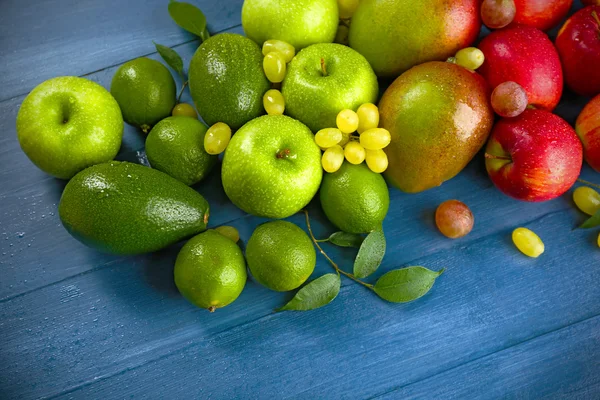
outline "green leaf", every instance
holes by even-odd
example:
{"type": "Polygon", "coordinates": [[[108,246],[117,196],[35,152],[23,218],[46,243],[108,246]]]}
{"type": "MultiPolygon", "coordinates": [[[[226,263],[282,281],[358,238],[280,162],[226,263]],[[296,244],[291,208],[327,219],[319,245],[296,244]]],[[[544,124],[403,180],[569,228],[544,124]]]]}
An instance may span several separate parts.
{"type": "Polygon", "coordinates": [[[385,254],[386,248],[386,242],[384,234],[380,229],[372,232],[365,238],[360,247],[359,251],[355,260],[353,272],[357,278],[364,278],[375,272],[381,263],[385,254]]]}
{"type": "Polygon", "coordinates": [[[341,283],[339,275],[334,273],[328,273],[312,281],[298,291],[294,297],[284,306],[276,311],[294,310],[299,311],[304,311],[316,309],[328,304],[338,295],[340,289],[341,283]]]}
{"type": "Polygon", "coordinates": [[[427,293],[433,285],[437,277],[441,275],[445,269],[435,272],[421,266],[412,266],[404,268],[390,271],[379,278],[374,287],[374,291],[382,298],[390,302],[399,303],[409,302],[418,299],[427,293]]]}
{"type": "Polygon", "coordinates": [[[330,243],[342,247],[354,247],[359,248],[361,245],[364,239],[361,235],[350,233],[339,231],[341,232],[336,232],[330,235],[328,239],[330,243]]]}
{"type": "Polygon", "coordinates": [[[200,9],[193,5],[185,2],[171,1],[168,6],[169,13],[173,20],[182,28],[200,37],[203,42],[210,37],[206,26],[207,26],[206,18],[200,9]]]}
{"type": "Polygon", "coordinates": [[[585,221],[579,228],[586,229],[593,228],[599,226],[600,226],[600,210],[597,210],[594,215],[585,221]]]}
{"type": "Polygon", "coordinates": [[[173,49],[163,45],[153,42],[158,52],[165,62],[179,74],[184,79],[183,70],[183,61],[179,54],[173,49]]]}

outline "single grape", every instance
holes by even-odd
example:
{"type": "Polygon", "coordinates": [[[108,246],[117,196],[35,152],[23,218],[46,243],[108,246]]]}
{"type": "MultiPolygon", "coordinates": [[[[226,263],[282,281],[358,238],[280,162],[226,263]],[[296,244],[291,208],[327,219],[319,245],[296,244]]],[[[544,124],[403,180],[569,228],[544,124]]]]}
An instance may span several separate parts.
{"type": "Polygon", "coordinates": [[[337,114],[336,120],[336,124],[338,128],[344,133],[351,133],[356,131],[358,127],[359,122],[359,118],[356,112],[352,110],[348,109],[344,109],[337,114]]]}
{"type": "Polygon", "coordinates": [[[483,23],[489,28],[494,29],[500,29],[510,24],[514,19],[516,12],[516,8],[514,0],[484,0],[481,6],[481,15],[483,23]]]}
{"type": "Polygon", "coordinates": [[[364,161],[366,156],[366,152],[365,148],[356,141],[352,141],[347,144],[344,149],[344,153],[346,160],[352,164],[360,164],[364,161]]]}
{"type": "Polygon", "coordinates": [[[207,153],[212,155],[216,155],[222,153],[226,148],[231,138],[232,133],[230,127],[226,124],[221,122],[217,122],[208,129],[205,135],[204,140],[204,147],[207,153]]]}
{"type": "Polygon", "coordinates": [[[388,165],[388,159],[386,153],[382,150],[370,150],[366,149],[366,155],[365,157],[366,163],[370,170],[376,173],[383,173],[387,169],[388,165]]]}
{"type": "Polygon", "coordinates": [[[172,113],[173,116],[184,116],[193,118],[197,119],[197,115],[196,111],[193,106],[187,103],[179,103],[173,108],[172,113]]]}
{"type": "Polygon", "coordinates": [[[289,63],[295,55],[295,50],[294,46],[284,41],[280,40],[268,40],[263,43],[262,52],[263,56],[267,56],[271,52],[279,52],[283,57],[285,63],[289,63]]]}
{"type": "Polygon", "coordinates": [[[381,128],[373,128],[363,132],[360,136],[360,144],[366,149],[373,150],[377,150],[385,148],[389,144],[391,140],[391,136],[388,130],[381,128]]]}
{"type": "Polygon", "coordinates": [[[340,145],[336,145],[329,148],[323,153],[322,160],[322,166],[325,171],[329,173],[337,172],[343,163],[344,159],[344,151],[340,145]]]}
{"type": "Polygon", "coordinates": [[[279,90],[275,89],[269,89],[263,97],[263,105],[268,115],[283,115],[285,108],[285,102],[284,98],[282,94],[279,90]]]}
{"type": "Polygon", "coordinates": [[[358,7],[359,5],[359,0],[337,0],[339,12],[339,18],[342,19],[350,19],[358,7]]]}
{"type": "Polygon", "coordinates": [[[234,227],[230,226],[220,226],[214,229],[222,235],[230,239],[236,243],[239,241],[239,234],[238,230],[234,227]]]}
{"type": "Polygon", "coordinates": [[[318,146],[326,149],[332,147],[336,145],[341,141],[343,137],[342,133],[339,129],[335,128],[325,128],[318,131],[315,136],[315,141],[318,146]]]}
{"type": "Polygon", "coordinates": [[[600,194],[592,188],[584,186],[580,186],[574,190],[573,195],[573,199],[578,208],[583,212],[589,215],[594,215],[600,208],[600,194]]]}
{"type": "Polygon", "coordinates": [[[338,144],[343,147],[349,142],[352,136],[352,134],[350,133],[346,133],[342,132],[342,139],[338,144]]]}
{"type": "Polygon", "coordinates": [[[456,64],[460,65],[470,70],[475,70],[479,68],[483,64],[485,57],[483,53],[480,49],[473,47],[468,47],[462,49],[457,52],[455,56],[456,64]]]}
{"type": "Polygon", "coordinates": [[[344,45],[349,45],[349,29],[346,25],[342,24],[341,23],[338,27],[334,41],[334,43],[336,43],[344,45]]]}
{"type": "Polygon", "coordinates": [[[600,233],[599,233],[597,241],[598,247],[600,247],[600,233]]]}
{"type": "Polygon", "coordinates": [[[371,103],[365,103],[360,106],[357,111],[357,114],[359,118],[359,123],[357,129],[358,133],[362,133],[367,130],[377,128],[379,124],[379,112],[377,106],[371,103]]]}
{"type": "Polygon", "coordinates": [[[503,117],[513,118],[519,115],[528,107],[528,97],[524,88],[516,82],[510,81],[502,83],[495,88],[491,96],[491,103],[492,107],[497,114],[503,117]]]}
{"type": "Polygon", "coordinates": [[[514,230],[512,234],[512,240],[516,247],[524,254],[530,257],[536,258],[541,255],[544,251],[544,244],[540,238],[532,231],[526,228],[521,227],[514,230]]]}
{"type": "Polygon", "coordinates": [[[263,60],[263,67],[265,74],[267,78],[270,82],[277,83],[282,82],[285,76],[286,72],[286,64],[284,58],[282,54],[276,51],[272,51],[265,56],[263,60]]]}
{"type": "Polygon", "coordinates": [[[467,205],[460,201],[456,200],[447,200],[439,205],[435,213],[435,219],[436,225],[441,233],[446,237],[454,239],[463,237],[470,233],[474,224],[474,218],[473,214],[467,205]]]}

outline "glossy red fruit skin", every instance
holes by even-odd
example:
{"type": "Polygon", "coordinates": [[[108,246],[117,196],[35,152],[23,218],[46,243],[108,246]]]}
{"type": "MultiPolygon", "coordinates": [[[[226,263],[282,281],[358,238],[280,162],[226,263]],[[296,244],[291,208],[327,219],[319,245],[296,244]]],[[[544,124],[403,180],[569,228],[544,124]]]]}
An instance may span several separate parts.
{"type": "Polygon", "coordinates": [[[519,200],[534,202],[547,201],[562,195],[573,185],[579,176],[583,160],[582,145],[573,128],[561,118],[547,111],[528,109],[518,117],[498,120],[486,148],[486,168],[491,179],[497,188],[507,195],[519,200]],[[489,155],[503,157],[508,159],[493,158],[489,155]]]}
{"type": "Polygon", "coordinates": [[[572,5],[573,0],[515,0],[516,12],[512,25],[522,24],[534,27],[543,31],[547,31],[560,23],[563,18],[567,15],[572,5]]]}
{"type": "Polygon", "coordinates": [[[600,93],[586,105],[578,117],[576,123],[576,131],[583,144],[584,158],[589,165],[595,170],[600,172],[600,93]]]}
{"type": "Polygon", "coordinates": [[[569,18],[560,30],[556,40],[556,46],[563,64],[566,84],[572,90],[580,95],[593,96],[600,93],[600,6],[589,6],[582,9],[569,18]],[[594,16],[594,12],[598,20],[594,16]]]}
{"type": "Polygon", "coordinates": [[[488,82],[493,90],[500,84],[507,81],[515,81],[526,90],[530,105],[550,111],[559,103],[563,88],[563,73],[558,53],[546,34],[536,28],[525,26],[516,26],[494,31],[482,40],[479,47],[485,56],[485,61],[478,71],[488,82]]]}
{"type": "Polygon", "coordinates": [[[582,0],[582,3],[585,5],[600,5],[600,0],[582,0]]]}

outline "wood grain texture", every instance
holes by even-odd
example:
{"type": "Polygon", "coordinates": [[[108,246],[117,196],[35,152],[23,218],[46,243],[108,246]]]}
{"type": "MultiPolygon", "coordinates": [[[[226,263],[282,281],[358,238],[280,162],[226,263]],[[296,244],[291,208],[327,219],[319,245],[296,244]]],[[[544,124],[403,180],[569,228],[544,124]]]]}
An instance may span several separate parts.
{"type": "MultiPolygon", "coordinates": [[[[600,398],[599,332],[600,294],[596,287],[600,277],[600,252],[595,243],[598,231],[571,230],[586,218],[575,209],[569,194],[542,204],[522,204],[499,193],[487,178],[481,153],[459,176],[438,188],[414,196],[391,190],[391,208],[384,225],[389,251],[374,279],[392,268],[421,264],[433,269],[448,268],[428,295],[416,302],[403,305],[385,303],[363,288],[345,279],[338,299],[323,309],[305,313],[273,313],[293,295],[272,292],[250,281],[238,301],[214,314],[192,307],[177,292],[172,279],[173,263],[181,244],[157,253],[138,257],[119,257],[100,254],[74,241],[61,226],[55,209],[65,182],[48,177],[34,167],[18,147],[14,123],[23,95],[15,97],[2,92],[0,106],[0,272],[0,398],[120,399],[125,398],[456,398],[600,398]],[[440,201],[457,198],[471,206],[476,218],[475,229],[466,238],[454,241],[443,238],[434,227],[433,212],[440,201]],[[537,260],[524,257],[513,248],[509,233],[517,226],[529,226],[545,240],[546,253],[537,260]]],[[[198,44],[169,21],[164,2],[128,2],[112,20],[108,18],[113,3],[46,1],[40,3],[8,1],[0,3],[0,22],[21,21],[19,30],[0,24],[0,55],[18,52],[1,80],[16,95],[27,93],[37,82],[56,75],[91,73],[87,77],[107,87],[120,62],[154,51],[151,39],[163,44],[184,43],[176,47],[187,66],[198,44]],[[82,33],[93,17],[111,33],[99,32],[97,25],[82,33]],[[35,71],[25,67],[40,59],[50,60],[35,71]],[[65,49],[71,48],[77,57],[65,65],[65,49]],[[137,23],[136,18],[163,21],[153,26],[137,23]],[[36,28],[41,14],[47,16],[45,25],[36,28]],[[38,49],[36,40],[48,46],[38,49]]],[[[206,181],[194,186],[211,202],[211,227],[228,223],[238,228],[244,242],[264,219],[248,216],[229,203],[221,187],[218,167],[206,181]]],[[[238,25],[241,0],[216,2],[198,1],[213,28],[238,25]]],[[[143,135],[128,126],[118,159],[143,162],[143,135]]],[[[572,123],[586,100],[567,93],[556,112],[572,123]]],[[[323,216],[316,200],[309,206],[316,234],[323,238],[335,230],[323,216]]],[[[356,251],[326,246],[329,254],[349,271],[356,251]]],[[[332,270],[320,256],[313,278],[332,270]]],[[[585,166],[582,178],[600,183],[600,175],[585,166]]],[[[302,215],[289,219],[305,228],[302,215]]]]}

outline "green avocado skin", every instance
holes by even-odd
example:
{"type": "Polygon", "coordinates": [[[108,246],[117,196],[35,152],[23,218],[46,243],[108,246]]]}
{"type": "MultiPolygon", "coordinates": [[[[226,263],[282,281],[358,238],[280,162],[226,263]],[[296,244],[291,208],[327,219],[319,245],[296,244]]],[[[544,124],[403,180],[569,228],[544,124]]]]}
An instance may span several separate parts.
{"type": "Polygon", "coordinates": [[[238,34],[223,33],[213,36],[204,42],[195,53],[189,66],[189,82],[191,95],[203,120],[210,126],[218,122],[224,122],[234,130],[239,129],[242,125],[264,113],[263,103],[262,99],[265,92],[270,89],[270,84],[265,75],[262,67],[263,57],[261,50],[257,44],[251,40],[238,34]]]}
{"type": "Polygon", "coordinates": [[[82,171],[70,180],[64,190],[59,205],[59,213],[62,223],[70,234],[83,243],[98,250],[119,255],[129,255],[153,252],[205,230],[209,214],[209,205],[203,197],[191,188],[162,172],[137,164],[115,161],[93,166],[82,171]]]}

